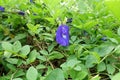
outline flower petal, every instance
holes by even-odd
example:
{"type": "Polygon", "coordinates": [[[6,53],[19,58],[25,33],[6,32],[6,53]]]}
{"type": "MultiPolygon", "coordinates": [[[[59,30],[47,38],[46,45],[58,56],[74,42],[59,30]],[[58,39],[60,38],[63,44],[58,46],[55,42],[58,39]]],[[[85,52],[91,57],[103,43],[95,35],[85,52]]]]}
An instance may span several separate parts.
{"type": "Polygon", "coordinates": [[[21,11],[19,11],[18,14],[24,16],[25,14],[25,12],[21,11]]]}
{"type": "Polygon", "coordinates": [[[57,30],[56,33],[56,39],[57,43],[61,45],[62,46],[68,46],[69,44],[69,27],[66,25],[60,25],[57,30]]]}
{"type": "Polygon", "coordinates": [[[0,7],[0,11],[4,12],[5,8],[1,6],[0,7]]]}

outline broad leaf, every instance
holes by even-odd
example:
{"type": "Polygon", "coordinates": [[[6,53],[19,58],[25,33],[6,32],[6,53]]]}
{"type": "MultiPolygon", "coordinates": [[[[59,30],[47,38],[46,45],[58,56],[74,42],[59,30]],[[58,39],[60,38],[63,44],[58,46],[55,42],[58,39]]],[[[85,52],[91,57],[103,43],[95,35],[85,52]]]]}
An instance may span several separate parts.
{"type": "Polygon", "coordinates": [[[13,51],[17,53],[18,52],[19,52],[22,46],[20,42],[18,41],[16,41],[13,45],[13,51]]]}
{"type": "Polygon", "coordinates": [[[32,66],[27,70],[26,76],[27,80],[37,80],[38,74],[37,70],[32,66]]]}
{"type": "Polygon", "coordinates": [[[46,76],[45,80],[66,80],[64,78],[63,71],[61,69],[57,68],[58,69],[54,69],[48,76],[46,76]]]}
{"type": "Polygon", "coordinates": [[[52,51],[54,52],[51,52],[48,58],[49,60],[60,59],[64,57],[65,56],[61,53],[56,51],[52,51]]]}
{"type": "Polygon", "coordinates": [[[26,45],[22,47],[20,51],[20,56],[24,58],[25,57],[29,54],[30,50],[30,46],[28,45],[26,45]]]}
{"type": "Polygon", "coordinates": [[[110,54],[114,48],[114,46],[112,45],[105,45],[103,44],[99,46],[94,48],[94,51],[98,53],[99,55],[103,57],[104,56],[110,54]]]}
{"type": "Polygon", "coordinates": [[[39,53],[35,50],[34,50],[32,51],[31,51],[28,58],[29,62],[29,63],[34,62],[36,58],[39,53]]]}
{"type": "Polygon", "coordinates": [[[114,65],[108,64],[107,65],[107,71],[109,74],[113,74],[115,71],[115,67],[112,66],[114,65]]]}
{"type": "Polygon", "coordinates": [[[117,73],[113,76],[111,80],[119,80],[120,78],[120,72],[118,73],[117,73]]]}
{"type": "Polygon", "coordinates": [[[101,62],[101,63],[97,65],[97,71],[100,72],[105,70],[106,68],[106,66],[104,62],[101,62]]]}
{"type": "Polygon", "coordinates": [[[24,80],[21,78],[15,78],[12,80],[24,80]]]}
{"type": "Polygon", "coordinates": [[[2,48],[7,51],[10,52],[12,52],[12,49],[13,45],[8,42],[3,42],[2,44],[2,48]]]}
{"type": "Polygon", "coordinates": [[[120,20],[120,9],[119,11],[120,8],[120,4],[119,6],[120,0],[105,0],[105,3],[108,7],[119,20],[120,20]]]}

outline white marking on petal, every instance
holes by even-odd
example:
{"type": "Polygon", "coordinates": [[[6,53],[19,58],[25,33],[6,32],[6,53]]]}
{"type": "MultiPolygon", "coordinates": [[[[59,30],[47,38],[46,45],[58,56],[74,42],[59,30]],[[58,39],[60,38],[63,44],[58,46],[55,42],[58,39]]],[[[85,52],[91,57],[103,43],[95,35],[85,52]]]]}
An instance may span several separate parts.
{"type": "Polygon", "coordinates": [[[63,34],[62,36],[65,40],[67,37],[67,36],[63,34]]]}

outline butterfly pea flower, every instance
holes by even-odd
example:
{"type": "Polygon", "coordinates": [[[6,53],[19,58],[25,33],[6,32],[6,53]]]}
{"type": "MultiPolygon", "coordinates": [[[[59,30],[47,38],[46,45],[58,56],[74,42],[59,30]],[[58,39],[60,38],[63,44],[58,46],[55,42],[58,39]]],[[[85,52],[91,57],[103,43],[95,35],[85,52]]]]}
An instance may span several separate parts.
{"type": "Polygon", "coordinates": [[[67,23],[72,23],[73,18],[72,20],[72,18],[67,18],[66,24],[67,23]]]}
{"type": "Polygon", "coordinates": [[[21,11],[19,11],[18,14],[24,16],[25,14],[25,12],[21,11]]]}
{"type": "Polygon", "coordinates": [[[33,1],[34,0],[30,0],[31,4],[33,1]]]}
{"type": "Polygon", "coordinates": [[[56,42],[62,46],[68,46],[69,44],[69,27],[66,25],[60,25],[57,30],[56,33],[56,42]]]}
{"type": "Polygon", "coordinates": [[[83,33],[84,36],[87,36],[88,34],[88,32],[84,30],[83,33]]]}
{"type": "Polygon", "coordinates": [[[34,3],[34,0],[30,0],[31,3],[34,3]]]}
{"type": "Polygon", "coordinates": [[[103,41],[107,41],[107,37],[105,36],[100,39],[103,41]]]}
{"type": "Polygon", "coordinates": [[[4,12],[5,8],[1,6],[0,7],[0,11],[4,12]]]}

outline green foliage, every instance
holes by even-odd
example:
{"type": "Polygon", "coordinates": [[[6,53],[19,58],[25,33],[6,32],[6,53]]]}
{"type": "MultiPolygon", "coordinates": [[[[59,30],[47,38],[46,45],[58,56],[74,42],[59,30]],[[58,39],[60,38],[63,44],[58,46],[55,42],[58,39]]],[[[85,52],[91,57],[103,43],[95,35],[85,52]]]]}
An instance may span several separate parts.
{"type": "Polygon", "coordinates": [[[118,19],[120,18],[119,4],[119,0],[34,0],[31,2],[28,0],[0,0],[0,6],[6,8],[4,12],[0,11],[0,67],[1,65],[0,72],[0,80],[100,80],[104,79],[105,80],[109,79],[114,80],[119,80],[120,75],[119,71],[120,69],[120,62],[119,58],[120,54],[120,24],[118,19]],[[65,47],[61,46],[56,43],[55,37],[57,28],[59,24],[64,24],[68,25],[70,29],[69,34],[70,32],[70,45],[65,47]],[[73,21],[70,23],[66,23],[68,18],[72,18],[73,21]],[[18,12],[23,11],[26,14],[22,15],[18,12]]]}
{"type": "Polygon", "coordinates": [[[31,66],[27,71],[26,76],[27,80],[34,80],[32,79],[37,80],[38,73],[36,69],[35,68],[31,66]]]}
{"type": "Polygon", "coordinates": [[[105,70],[106,68],[106,66],[104,62],[102,62],[98,64],[97,67],[97,71],[100,72],[105,70]]]}
{"type": "Polygon", "coordinates": [[[113,76],[111,80],[115,80],[120,78],[120,73],[119,72],[117,73],[113,76]]]}
{"type": "Polygon", "coordinates": [[[63,71],[62,70],[58,68],[59,69],[55,69],[47,76],[46,76],[45,80],[66,80],[64,78],[63,71]]]}
{"type": "Polygon", "coordinates": [[[119,12],[120,4],[119,6],[120,0],[105,0],[105,2],[108,7],[114,14],[119,20],[120,18],[120,10],[119,12]]]}

